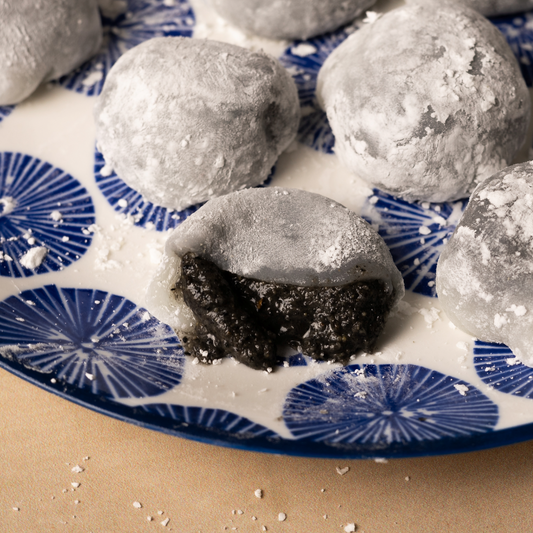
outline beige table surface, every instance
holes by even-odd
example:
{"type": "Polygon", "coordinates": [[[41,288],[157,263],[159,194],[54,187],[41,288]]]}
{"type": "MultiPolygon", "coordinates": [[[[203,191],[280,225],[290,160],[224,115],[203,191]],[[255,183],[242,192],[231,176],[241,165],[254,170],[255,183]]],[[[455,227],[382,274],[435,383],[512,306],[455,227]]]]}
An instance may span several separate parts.
{"type": "Polygon", "coordinates": [[[0,369],[0,532],[129,532],[171,531],[183,533],[236,531],[242,533],[267,531],[272,532],[318,533],[344,532],[347,524],[355,523],[359,533],[427,532],[533,532],[533,441],[486,451],[450,456],[390,460],[385,465],[372,461],[312,459],[261,454],[216,447],[170,436],[124,423],[93,412],[48,393],[0,369]],[[262,488],[263,496],[260,500],[253,492],[262,488]],[[278,513],[286,513],[286,521],[278,521],[278,513]],[[85,469],[79,474],[71,470],[78,465],[85,469]],[[341,475],[336,471],[347,467],[348,471],[341,475]]]}

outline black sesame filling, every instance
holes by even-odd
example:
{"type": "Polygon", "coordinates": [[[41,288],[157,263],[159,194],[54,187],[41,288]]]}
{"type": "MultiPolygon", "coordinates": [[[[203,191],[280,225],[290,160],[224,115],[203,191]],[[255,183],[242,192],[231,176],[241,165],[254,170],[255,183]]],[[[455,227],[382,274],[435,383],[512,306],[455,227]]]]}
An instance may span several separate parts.
{"type": "Polygon", "coordinates": [[[357,281],[343,286],[323,287],[308,287],[266,282],[245,278],[220,269],[210,261],[189,253],[182,258],[182,273],[176,287],[182,292],[185,303],[191,309],[197,320],[195,331],[182,339],[186,352],[207,363],[227,355],[255,369],[273,368],[278,361],[277,344],[288,345],[315,359],[347,363],[351,356],[363,351],[371,353],[382,330],[393,303],[393,297],[381,280],[357,281]]]}

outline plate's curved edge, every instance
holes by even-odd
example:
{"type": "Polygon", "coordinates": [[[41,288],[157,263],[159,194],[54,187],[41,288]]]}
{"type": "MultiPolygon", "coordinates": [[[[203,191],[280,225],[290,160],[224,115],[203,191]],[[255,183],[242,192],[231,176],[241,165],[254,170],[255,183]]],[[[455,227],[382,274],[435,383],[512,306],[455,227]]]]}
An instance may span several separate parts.
{"type": "Polygon", "coordinates": [[[223,430],[190,425],[184,426],[182,422],[169,418],[156,416],[136,407],[130,407],[84,391],[60,381],[53,384],[46,384],[43,378],[49,375],[28,368],[19,362],[0,360],[0,367],[21,379],[61,398],[98,413],[126,423],[165,434],[207,444],[244,451],[313,458],[332,459],[399,459],[463,453],[488,449],[517,443],[533,439],[533,423],[464,437],[451,437],[433,441],[401,443],[386,445],[368,446],[357,444],[327,444],[319,442],[268,437],[254,436],[248,437],[244,435],[240,437],[223,430]]]}

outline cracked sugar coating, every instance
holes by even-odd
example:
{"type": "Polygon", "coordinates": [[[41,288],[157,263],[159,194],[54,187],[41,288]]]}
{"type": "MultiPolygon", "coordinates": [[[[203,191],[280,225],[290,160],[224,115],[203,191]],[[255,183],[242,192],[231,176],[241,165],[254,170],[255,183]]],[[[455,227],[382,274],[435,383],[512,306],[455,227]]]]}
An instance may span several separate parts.
{"type": "Polygon", "coordinates": [[[488,179],[476,188],[456,230],[444,249],[438,263],[436,281],[438,294],[442,307],[455,325],[484,341],[507,344],[516,356],[522,359],[528,366],[533,366],[533,162],[527,162],[504,169],[488,179]]]}
{"type": "Polygon", "coordinates": [[[250,33],[273,39],[306,39],[324,33],[332,31],[350,22],[374,4],[376,0],[228,0],[211,0],[210,4],[221,16],[236,26],[250,33]]]}
{"type": "Polygon", "coordinates": [[[41,83],[58,78],[72,71],[97,52],[100,46],[102,35],[102,29],[96,0],[5,0],[0,2],[0,105],[10,105],[20,102],[32,94],[41,83]]]}
{"type": "Polygon", "coordinates": [[[374,186],[408,200],[449,201],[468,196],[478,183],[509,164],[525,140],[530,114],[530,97],[515,58],[502,34],[483,16],[457,3],[425,0],[391,11],[353,34],[330,55],[319,73],[318,95],[330,121],[336,140],[335,151],[348,168],[374,186]]]}
{"type": "Polygon", "coordinates": [[[296,135],[300,113],[296,86],[288,73],[274,57],[225,43],[179,37],[166,37],[148,40],[125,53],[111,69],[95,108],[97,142],[106,162],[125,182],[152,203],[178,210],[245,187],[258,185],[265,180],[281,152],[287,148],[296,135]]]}
{"type": "Polygon", "coordinates": [[[244,190],[211,200],[188,218],[172,232],[167,241],[162,262],[148,289],[146,304],[151,313],[183,335],[195,330],[196,321],[193,314],[183,301],[182,294],[174,289],[181,275],[181,258],[190,251],[214,263],[218,268],[246,278],[269,282],[308,287],[342,286],[358,280],[382,280],[387,294],[392,295],[394,306],[404,295],[403,280],[383,240],[365,221],[338,203],[319,195],[296,189],[265,188],[244,190]]]}

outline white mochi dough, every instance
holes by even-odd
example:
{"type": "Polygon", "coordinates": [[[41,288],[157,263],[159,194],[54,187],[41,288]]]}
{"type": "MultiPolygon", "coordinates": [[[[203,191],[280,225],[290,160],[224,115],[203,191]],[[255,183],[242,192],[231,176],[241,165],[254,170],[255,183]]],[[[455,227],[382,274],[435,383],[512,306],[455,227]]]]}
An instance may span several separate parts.
{"type": "Polygon", "coordinates": [[[178,210],[245,187],[258,185],[266,179],[278,157],[292,142],[297,132],[300,111],[296,86],[288,73],[274,57],[222,42],[177,37],[165,37],[148,40],[125,53],[110,70],[95,107],[97,144],[109,168],[114,169],[120,178],[154,204],[178,210]]]}
{"type": "Polygon", "coordinates": [[[439,300],[445,312],[455,325],[484,341],[507,344],[516,356],[522,359],[528,366],[533,366],[533,161],[507,168],[494,175],[476,188],[456,230],[444,249],[438,263],[436,283],[439,300]]]}
{"type": "Polygon", "coordinates": [[[101,43],[102,29],[96,0],[2,0],[0,4],[0,105],[12,105],[20,102],[32,94],[41,83],[56,79],[74,70],[98,51],[101,43]]]}
{"type": "Polygon", "coordinates": [[[221,16],[240,29],[253,34],[273,39],[305,39],[334,30],[350,22],[374,4],[376,0],[211,0],[210,4],[221,16]]]}
{"type": "Polygon", "coordinates": [[[321,104],[326,111],[336,140],[335,151],[348,168],[371,184],[389,193],[410,200],[422,200],[434,202],[450,201],[468,196],[479,182],[510,164],[525,140],[530,114],[530,97],[514,55],[499,30],[477,12],[453,2],[422,0],[386,13],[376,21],[355,32],[329,56],[319,73],[317,91],[321,104]]]}
{"type": "Polygon", "coordinates": [[[464,5],[476,10],[486,16],[493,16],[516,13],[533,9],[533,0],[456,0],[464,5]]]}
{"type": "Polygon", "coordinates": [[[383,280],[395,304],[404,296],[403,280],[382,238],[364,220],[343,206],[323,196],[298,189],[260,188],[241,191],[211,200],[194,213],[172,232],[167,241],[164,256],[158,271],[148,288],[146,306],[150,312],[182,334],[193,330],[196,320],[174,286],[180,277],[180,259],[189,251],[215,263],[219,268],[251,279],[303,286],[329,286],[344,285],[357,280],[383,280]]]}

